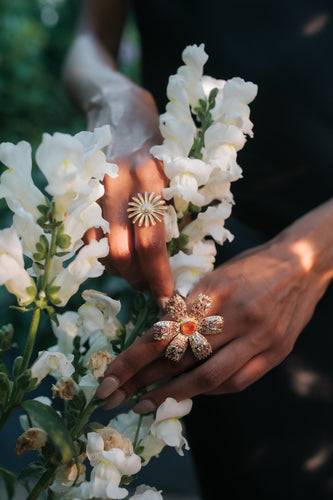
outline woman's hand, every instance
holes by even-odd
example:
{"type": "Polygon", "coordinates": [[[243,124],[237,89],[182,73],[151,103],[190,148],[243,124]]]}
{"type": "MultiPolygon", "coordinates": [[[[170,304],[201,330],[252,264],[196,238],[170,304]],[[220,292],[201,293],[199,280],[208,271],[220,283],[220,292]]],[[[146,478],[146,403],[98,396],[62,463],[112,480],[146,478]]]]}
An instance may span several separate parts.
{"type": "MultiPolygon", "coordinates": [[[[105,408],[110,408],[155,382],[166,380],[163,384],[145,394],[134,409],[140,413],[152,411],[169,396],[179,401],[202,393],[217,394],[242,391],[278,364],[290,353],[298,336],[311,317],[315,307],[332,277],[332,250],[326,237],[317,238],[304,240],[299,237],[304,231],[306,226],[314,228],[315,217],[308,216],[306,220],[296,223],[269,243],[245,252],[204,277],[187,299],[188,307],[200,292],[213,297],[214,303],[208,315],[218,314],[224,316],[224,333],[206,337],[214,349],[211,357],[198,364],[189,348],[180,362],[175,363],[163,357],[168,341],[154,341],[152,329],[111,363],[97,392],[98,397],[109,397],[105,408]],[[330,249],[325,260],[321,255],[325,244],[330,249]]],[[[316,218],[320,219],[320,209],[316,218]]]]}
{"type": "MultiPolygon", "coordinates": [[[[128,218],[128,202],[139,193],[152,192],[159,196],[168,182],[161,163],[153,158],[149,151],[150,147],[161,142],[158,125],[158,114],[154,100],[148,92],[120,76],[118,86],[114,83],[111,93],[96,101],[90,108],[88,114],[88,122],[91,129],[104,123],[110,118],[112,133],[112,143],[106,154],[107,159],[119,165],[118,178],[112,179],[106,176],[104,180],[105,194],[100,201],[103,216],[110,224],[109,242],[110,254],[103,262],[110,274],[122,276],[135,288],[149,288],[161,306],[172,295],[174,287],[166,247],[164,222],[157,222],[155,226],[140,227],[128,218]]],[[[100,239],[101,235],[94,227],[87,233],[87,240],[100,239]]]]}

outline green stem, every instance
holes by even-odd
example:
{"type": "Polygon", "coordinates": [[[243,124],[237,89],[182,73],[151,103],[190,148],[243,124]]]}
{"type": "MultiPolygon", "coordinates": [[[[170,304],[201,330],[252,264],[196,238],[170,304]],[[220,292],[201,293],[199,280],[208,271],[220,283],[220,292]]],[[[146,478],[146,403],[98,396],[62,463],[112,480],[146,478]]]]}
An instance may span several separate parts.
{"type": "Polygon", "coordinates": [[[45,291],[48,284],[49,275],[51,267],[52,261],[52,259],[55,254],[57,249],[56,240],[58,228],[56,226],[52,228],[51,239],[50,247],[46,257],[45,262],[43,281],[41,289],[41,291],[45,291]]]}
{"type": "Polygon", "coordinates": [[[47,469],[41,477],[28,496],[26,500],[37,500],[39,499],[42,492],[44,490],[50,485],[53,480],[54,474],[57,467],[57,465],[49,465],[47,469]]]}
{"type": "Polygon", "coordinates": [[[0,430],[1,430],[10,416],[14,408],[14,406],[13,406],[3,413],[2,414],[0,418],[0,430]]]}
{"type": "Polygon", "coordinates": [[[145,309],[141,311],[141,316],[139,313],[139,317],[138,320],[135,325],[135,326],[127,340],[124,345],[124,350],[126,350],[142,332],[143,329],[145,324],[147,315],[148,309],[146,306],[145,309]]]}
{"type": "Polygon", "coordinates": [[[40,308],[36,308],[34,311],[31,323],[27,341],[24,354],[22,363],[20,371],[20,373],[23,373],[27,368],[29,363],[33,348],[39,323],[41,310],[40,308]]]}
{"type": "Polygon", "coordinates": [[[143,415],[141,414],[138,421],[136,432],[133,443],[133,446],[134,452],[138,443],[139,435],[139,434],[143,419],[143,415]]]}
{"type": "Polygon", "coordinates": [[[71,434],[74,440],[79,438],[82,432],[82,430],[84,426],[88,421],[90,416],[96,407],[98,406],[95,401],[94,397],[88,404],[81,414],[80,418],[73,428],[71,432],[71,434]]]}

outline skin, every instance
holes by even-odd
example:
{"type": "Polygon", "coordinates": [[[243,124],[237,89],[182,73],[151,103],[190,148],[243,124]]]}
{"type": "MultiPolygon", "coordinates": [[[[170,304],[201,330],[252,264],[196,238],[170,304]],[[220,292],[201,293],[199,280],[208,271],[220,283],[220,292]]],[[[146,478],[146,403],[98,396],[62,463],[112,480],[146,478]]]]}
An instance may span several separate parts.
{"type": "MultiPolygon", "coordinates": [[[[189,307],[199,293],[207,294],[215,300],[209,315],[218,314],[224,317],[224,333],[208,337],[213,349],[213,356],[198,364],[189,348],[181,361],[176,363],[164,358],[164,351],[168,341],[154,341],[151,329],[111,363],[97,392],[98,397],[107,399],[106,408],[112,408],[154,382],[165,381],[161,385],[144,395],[134,409],[140,414],[153,410],[169,396],[179,401],[200,394],[221,394],[243,390],[281,362],[291,351],[299,335],[312,316],[316,306],[333,278],[333,232],[328,230],[333,224],[333,201],[331,200],[305,215],[270,241],[239,255],[203,278],[186,300],[189,307]]],[[[134,227],[128,219],[126,209],[130,197],[138,192],[153,191],[158,195],[167,183],[161,164],[153,159],[149,153],[150,146],[162,142],[158,130],[158,115],[152,96],[117,73],[115,62],[121,31],[119,27],[126,16],[127,2],[118,0],[85,1],[83,5],[83,12],[77,35],[67,57],[64,74],[66,84],[87,116],[89,128],[110,122],[113,135],[113,145],[106,153],[109,160],[119,164],[119,175],[117,179],[104,178],[105,195],[101,201],[104,216],[110,223],[110,254],[105,263],[110,272],[124,277],[134,287],[149,287],[161,306],[173,293],[173,282],[166,252],[163,222],[147,229],[134,227]],[[116,106],[120,105],[121,111],[117,119],[116,106]]],[[[95,230],[86,235],[88,240],[101,237],[95,230]]]]}
{"type": "MultiPolygon", "coordinates": [[[[64,82],[78,105],[86,113],[89,130],[107,124],[111,125],[112,137],[112,144],[106,151],[106,159],[119,165],[118,178],[112,179],[106,175],[104,179],[105,195],[100,201],[104,218],[109,221],[110,231],[108,235],[110,251],[109,255],[103,262],[110,274],[122,276],[136,289],[150,289],[161,307],[175,290],[166,248],[164,222],[158,223],[154,226],[137,228],[128,217],[127,209],[129,200],[138,193],[153,192],[158,196],[168,183],[161,163],[153,158],[149,151],[152,146],[163,142],[159,130],[159,117],[155,102],[150,93],[131,82],[117,71],[116,59],[121,33],[121,26],[127,14],[127,1],[101,0],[95,2],[88,0],[83,3],[82,13],[76,36],[67,56],[64,71],[64,82]]],[[[93,228],[86,235],[86,242],[103,237],[102,233],[93,228]]]]}
{"type": "Polygon", "coordinates": [[[333,201],[329,201],[300,219],[268,243],[252,249],[239,255],[205,276],[195,288],[186,301],[189,307],[199,293],[204,293],[215,299],[209,315],[218,314],[224,316],[224,333],[207,337],[213,348],[213,356],[198,365],[189,347],[182,361],[174,363],[162,356],[168,341],[154,341],[152,329],[111,363],[98,390],[98,397],[109,397],[106,408],[110,408],[137,392],[144,387],[161,380],[177,375],[178,377],[145,394],[134,410],[141,414],[153,410],[169,396],[179,401],[200,394],[219,394],[242,391],[282,361],[291,351],[299,335],[312,316],[316,305],[324,293],[333,276],[333,237],[327,230],[333,222],[333,201]]]}

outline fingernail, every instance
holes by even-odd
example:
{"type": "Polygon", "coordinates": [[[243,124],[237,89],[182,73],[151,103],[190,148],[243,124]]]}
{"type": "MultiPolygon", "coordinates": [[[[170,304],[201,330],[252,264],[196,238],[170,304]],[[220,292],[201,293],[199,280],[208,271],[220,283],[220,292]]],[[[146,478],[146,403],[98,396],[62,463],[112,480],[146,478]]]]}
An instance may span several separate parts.
{"type": "Polygon", "coordinates": [[[119,379],[113,376],[109,376],[111,377],[106,377],[101,383],[98,388],[96,392],[96,397],[100,399],[104,399],[105,398],[114,392],[119,386],[119,379]]]}
{"type": "Polygon", "coordinates": [[[137,413],[148,413],[156,410],[156,406],[157,407],[154,402],[148,399],[146,399],[139,402],[133,407],[133,411],[137,413]]]}
{"type": "Polygon", "coordinates": [[[162,312],[165,312],[165,309],[166,305],[170,298],[168,297],[162,297],[157,300],[157,302],[159,307],[162,312]]]}
{"type": "Polygon", "coordinates": [[[104,409],[108,409],[109,410],[117,406],[123,402],[126,398],[126,395],[124,391],[120,390],[117,391],[109,397],[105,405],[104,404],[104,409]]]}

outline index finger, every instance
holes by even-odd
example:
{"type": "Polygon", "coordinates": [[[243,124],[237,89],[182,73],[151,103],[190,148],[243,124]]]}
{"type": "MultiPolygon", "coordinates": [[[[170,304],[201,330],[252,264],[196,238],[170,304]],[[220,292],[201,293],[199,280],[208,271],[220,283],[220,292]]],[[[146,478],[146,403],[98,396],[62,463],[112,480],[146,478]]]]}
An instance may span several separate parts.
{"type": "Polygon", "coordinates": [[[96,397],[103,399],[107,397],[116,390],[123,385],[136,373],[144,367],[160,357],[169,341],[167,340],[156,342],[153,337],[153,329],[151,328],[145,335],[141,337],[127,349],[117,356],[108,367],[104,375],[104,379],[100,384],[96,392],[96,397]]]}

